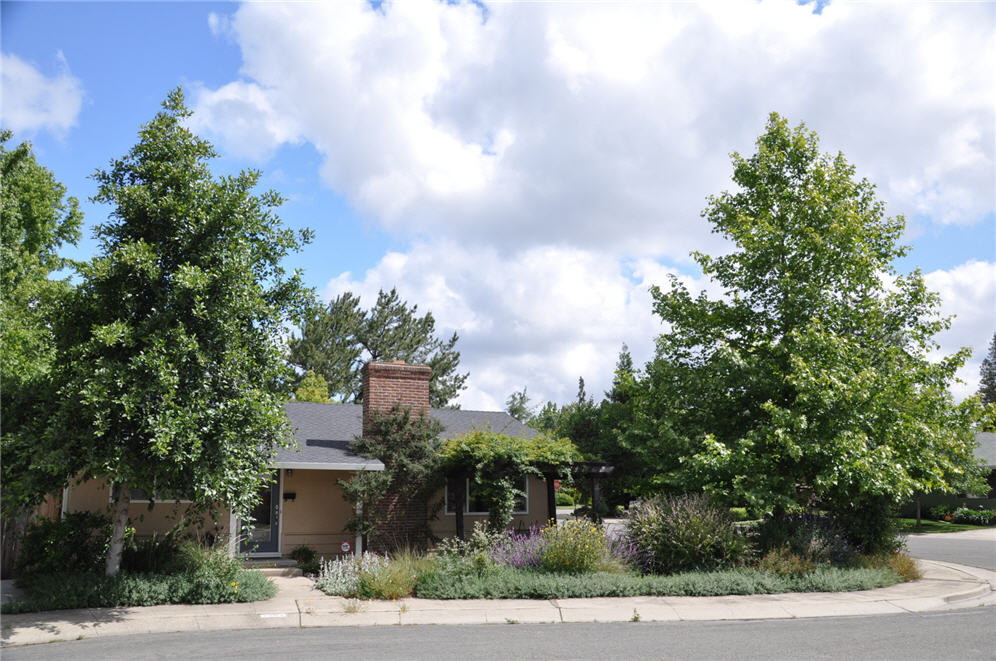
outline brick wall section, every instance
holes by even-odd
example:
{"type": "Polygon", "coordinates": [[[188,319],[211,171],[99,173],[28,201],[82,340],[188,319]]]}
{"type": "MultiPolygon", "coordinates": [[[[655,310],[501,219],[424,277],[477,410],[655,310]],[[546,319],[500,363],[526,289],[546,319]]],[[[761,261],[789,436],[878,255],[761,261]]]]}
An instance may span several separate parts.
{"type": "Polygon", "coordinates": [[[363,432],[367,433],[372,413],[376,411],[388,411],[396,404],[409,407],[415,412],[429,412],[429,381],[432,371],[430,367],[422,365],[409,365],[399,361],[387,363],[371,362],[364,366],[362,373],[363,401],[363,432]]]}
{"type": "MultiPolygon", "coordinates": [[[[369,362],[362,370],[363,388],[363,433],[367,433],[373,412],[388,411],[397,404],[411,408],[413,412],[429,412],[429,381],[432,370],[427,366],[409,365],[399,361],[385,363],[369,362]]],[[[428,528],[427,521],[428,503],[423,499],[403,498],[399,493],[391,493],[377,505],[378,514],[384,518],[384,523],[370,535],[368,546],[371,550],[380,551],[391,550],[405,546],[417,548],[426,545],[428,528]]]]}

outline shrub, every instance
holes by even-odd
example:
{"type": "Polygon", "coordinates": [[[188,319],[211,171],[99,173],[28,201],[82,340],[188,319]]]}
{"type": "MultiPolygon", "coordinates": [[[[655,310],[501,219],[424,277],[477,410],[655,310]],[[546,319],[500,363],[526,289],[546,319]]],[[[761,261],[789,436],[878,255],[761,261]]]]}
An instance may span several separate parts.
{"type": "Polygon", "coordinates": [[[996,524],[996,511],[982,509],[974,510],[964,507],[960,507],[952,512],[950,515],[951,522],[961,524],[967,524],[985,526],[996,524]]]}
{"type": "Polygon", "coordinates": [[[575,505],[575,500],[570,493],[566,492],[562,489],[557,492],[555,497],[557,506],[569,507],[575,505]]]}
{"type": "Polygon", "coordinates": [[[775,574],[782,576],[800,576],[814,571],[819,565],[810,555],[801,555],[792,551],[790,547],[788,545],[768,551],[762,558],[758,564],[758,571],[775,574]]]}
{"type": "Polygon", "coordinates": [[[316,587],[327,594],[335,596],[356,596],[361,574],[367,573],[387,565],[387,558],[371,553],[364,553],[360,556],[349,555],[321,562],[316,587]]]}
{"type": "Polygon", "coordinates": [[[554,573],[504,567],[486,575],[456,577],[442,573],[432,573],[420,578],[416,591],[417,597],[440,599],[486,599],[509,598],[542,599],[639,596],[703,596],[769,594],[799,591],[837,591],[870,589],[895,584],[900,578],[889,568],[821,568],[802,576],[782,576],[743,568],[713,572],[693,572],[665,575],[606,574],[600,573],[583,575],[554,573]]]}
{"type": "Polygon", "coordinates": [[[903,581],[913,581],[921,578],[922,574],[917,564],[915,559],[904,553],[897,552],[870,556],[861,556],[859,563],[862,567],[869,568],[886,568],[891,570],[897,574],[903,581]]]}
{"type": "Polygon", "coordinates": [[[314,547],[301,544],[294,548],[289,556],[299,564],[305,564],[312,563],[318,560],[318,554],[314,547]]]}
{"type": "Polygon", "coordinates": [[[31,580],[34,576],[58,573],[85,573],[99,570],[104,563],[111,534],[111,520],[104,515],[88,512],[72,512],[58,520],[39,519],[28,526],[22,538],[21,549],[16,568],[19,577],[23,582],[31,580]]]}
{"type": "Polygon", "coordinates": [[[942,521],[952,514],[953,508],[948,505],[939,505],[929,509],[927,517],[932,520],[942,521]]]}
{"type": "Polygon", "coordinates": [[[870,555],[885,553],[893,553],[900,550],[899,525],[893,506],[885,498],[879,497],[852,504],[847,509],[839,509],[833,512],[834,519],[845,535],[848,542],[857,552],[870,555]]]}
{"type": "Polygon", "coordinates": [[[645,572],[666,573],[697,569],[708,570],[741,565],[750,559],[752,550],[749,541],[736,528],[728,510],[715,506],[704,495],[685,495],[676,497],[658,496],[642,503],[631,512],[627,524],[627,535],[635,545],[644,564],[645,572]]]}
{"type": "Polygon", "coordinates": [[[541,565],[546,571],[572,573],[584,573],[594,571],[601,563],[607,551],[607,545],[604,530],[598,525],[586,519],[575,519],[566,521],[559,525],[551,525],[542,530],[543,542],[541,565]]]}
{"type": "Polygon", "coordinates": [[[765,518],[758,527],[756,541],[761,552],[766,554],[787,549],[789,553],[809,559],[816,563],[849,563],[856,555],[855,549],[848,539],[843,529],[834,518],[824,515],[795,513],[765,518]]]}
{"type": "Polygon", "coordinates": [[[490,558],[494,563],[518,568],[527,567],[536,567],[541,566],[545,547],[545,537],[542,530],[535,526],[531,526],[528,530],[519,532],[508,530],[493,540],[490,549],[490,558]]]}
{"type": "Polygon", "coordinates": [[[177,555],[182,534],[179,528],[175,528],[162,535],[153,534],[151,537],[133,538],[122,554],[121,570],[130,573],[172,573],[176,571],[177,555]]]}

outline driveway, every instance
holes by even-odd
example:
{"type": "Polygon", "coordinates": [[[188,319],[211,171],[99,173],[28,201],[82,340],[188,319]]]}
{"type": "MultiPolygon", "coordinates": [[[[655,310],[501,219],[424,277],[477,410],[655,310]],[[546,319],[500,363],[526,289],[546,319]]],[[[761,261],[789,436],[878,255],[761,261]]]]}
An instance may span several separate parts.
{"type": "Polygon", "coordinates": [[[917,558],[962,564],[996,571],[996,527],[952,533],[920,533],[907,535],[906,541],[910,554],[917,558]]]}

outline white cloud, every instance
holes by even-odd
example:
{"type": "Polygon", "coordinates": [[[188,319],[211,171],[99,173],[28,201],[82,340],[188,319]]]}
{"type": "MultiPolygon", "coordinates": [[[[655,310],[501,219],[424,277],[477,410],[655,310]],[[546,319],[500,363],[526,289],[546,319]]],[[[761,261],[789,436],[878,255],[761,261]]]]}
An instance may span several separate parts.
{"type": "MultiPolygon", "coordinates": [[[[327,300],[347,290],[358,294],[367,306],[374,301],[378,290],[396,287],[405,300],[433,313],[441,335],[456,331],[460,336],[461,368],[470,371],[469,387],[460,400],[464,408],[500,410],[508,394],[527,386],[535,404],[551,399],[563,403],[574,397],[578,376],[584,376],[589,393],[597,398],[608,388],[621,344],[627,343],[638,365],[651,357],[653,340],[662,328],[651,312],[650,284],[661,283],[672,270],[647,261],[640,264],[622,263],[598,252],[553,246],[538,246],[509,257],[493,249],[467,249],[452,243],[417,244],[409,253],[389,253],[377,265],[358,278],[347,272],[327,283],[324,293],[327,300]]],[[[689,279],[689,283],[697,292],[697,282],[689,279]]]]}
{"type": "Polygon", "coordinates": [[[973,349],[972,356],[958,374],[963,383],[955,385],[952,390],[958,400],[977,392],[979,383],[979,371],[990,341],[996,331],[996,263],[972,260],[951,269],[934,271],[924,275],[928,288],[940,294],[942,301],[942,313],[947,316],[954,315],[950,328],[937,336],[941,354],[951,354],[965,346],[973,349]]]}
{"type": "Polygon", "coordinates": [[[76,125],[78,116],[82,107],[83,89],[81,81],[72,75],[64,57],[61,52],[56,55],[59,63],[59,72],[51,77],[46,76],[33,65],[14,55],[3,54],[0,63],[0,70],[2,82],[2,125],[16,133],[32,133],[40,131],[48,131],[60,137],[76,125]]]}
{"type": "Polygon", "coordinates": [[[792,2],[672,4],[504,3],[489,7],[486,21],[475,5],[409,0],[371,8],[365,0],[330,3],[249,3],[238,9],[226,28],[242,49],[246,80],[201,95],[197,112],[240,154],[259,135],[258,158],[283,141],[310,140],[326,158],[321,172],[326,182],[390,232],[416,237],[429,235],[510,247],[558,243],[630,254],[683,258],[690,249],[716,249],[720,244],[698,217],[706,196],[728,186],[730,150],[749,151],[770,110],[779,110],[794,123],[804,120],[823,137],[826,150],[843,150],[865,176],[878,183],[892,213],[925,214],[938,223],[972,223],[993,210],[994,80],[992,6],[984,4],[832,4],[819,15],[792,2]]]}
{"type": "MultiPolygon", "coordinates": [[[[462,400],[465,407],[499,408],[509,393],[526,385],[536,399],[568,400],[580,373],[596,396],[606,389],[620,344],[628,341],[638,364],[649,358],[658,328],[645,287],[664,278],[663,261],[685,260],[690,249],[714,253],[726,247],[699,216],[707,195],[729,188],[729,151],[750,152],[770,110],[818,131],[826,151],[843,151],[863,176],[878,184],[889,213],[907,213],[923,225],[977,222],[994,211],[994,41],[992,4],[846,3],[828,5],[820,16],[792,1],[749,3],[498,3],[483,14],[475,5],[413,0],[372,7],[364,0],[331,3],[247,3],[230,17],[211,18],[211,29],[241,46],[243,78],[197,96],[195,122],[220,136],[223,149],[261,161],[286,142],[310,141],[324,158],[321,178],[390,235],[413,241],[411,250],[390,253],[363,275],[344,274],[328,283],[328,296],[348,288],[371,299],[381,287],[397,286],[404,298],[434,312],[443,330],[458,330],[471,387],[462,400]]],[[[944,351],[987,340],[994,321],[971,306],[980,295],[993,308],[971,263],[929,276],[958,320],[942,340],[944,351]]],[[[977,375],[977,363],[963,371],[969,382],[977,375]]]]}

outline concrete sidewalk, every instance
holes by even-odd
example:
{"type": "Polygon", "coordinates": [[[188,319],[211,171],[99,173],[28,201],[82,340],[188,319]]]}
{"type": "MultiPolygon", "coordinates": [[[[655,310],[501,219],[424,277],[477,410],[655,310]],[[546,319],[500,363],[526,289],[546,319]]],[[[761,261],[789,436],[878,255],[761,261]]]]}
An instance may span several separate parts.
{"type": "Polygon", "coordinates": [[[276,598],[247,604],[186,605],[59,611],[2,616],[2,646],[13,646],[92,637],[205,630],[380,625],[589,622],[704,620],[747,620],[922,612],[996,605],[996,572],[948,563],[919,560],[924,579],[875,590],[835,593],[790,593],[774,595],[706,597],[647,597],[541,600],[464,600],[456,601],[412,599],[396,602],[359,601],[329,596],[315,589],[310,578],[273,576],[279,590],[276,598]]]}

